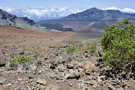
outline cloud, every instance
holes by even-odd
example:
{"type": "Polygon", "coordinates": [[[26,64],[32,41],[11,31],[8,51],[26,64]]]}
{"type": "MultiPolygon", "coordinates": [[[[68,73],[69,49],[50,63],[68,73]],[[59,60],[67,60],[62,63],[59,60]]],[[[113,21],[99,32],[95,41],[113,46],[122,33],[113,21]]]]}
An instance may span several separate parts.
{"type": "MultiPolygon", "coordinates": [[[[62,8],[47,8],[45,9],[27,9],[23,11],[25,14],[33,15],[40,16],[40,17],[46,15],[57,14],[57,15],[64,16],[74,13],[76,13],[82,11],[78,9],[74,9],[62,8]]],[[[55,16],[56,16],[56,15],[55,15],[55,16]]]]}
{"type": "Polygon", "coordinates": [[[127,8],[118,8],[113,6],[113,7],[104,8],[104,10],[119,10],[123,12],[131,13],[135,13],[135,9],[127,8]]]}
{"type": "MultiPolygon", "coordinates": [[[[87,9],[78,9],[64,8],[29,8],[23,9],[9,8],[5,7],[5,8],[0,7],[2,9],[12,14],[22,17],[27,17],[34,20],[50,19],[54,19],[67,16],[68,15],[84,11],[85,10],[87,9]]],[[[130,8],[118,8],[113,6],[113,7],[104,8],[101,10],[119,10],[123,12],[131,13],[135,13],[135,10],[130,8]]]]}
{"type": "Polygon", "coordinates": [[[133,9],[127,8],[123,8],[125,9],[120,10],[124,12],[135,13],[135,10],[133,9]]]}
{"type": "Polygon", "coordinates": [[[64,17],[71,14],[76,13],[83,11],[81,8],[81,10],[79,9],[63,8],[30,8],[22,9],[8,8],[4,8],[0,7],[2,9],[12,14],[22,17],[27,17],[35,20],[40,19],[38,20],[42,19],[40,20],[45,19],[54,19],[62,17],[64,17]]]}
{"type": "Polygon", "coordinates": [[[43,16],[46,12],[47,14],[48,10],[44,10],[32,9],[28,9],[24,12],[28,14],[33,14],[37,16],[43,16]]]}

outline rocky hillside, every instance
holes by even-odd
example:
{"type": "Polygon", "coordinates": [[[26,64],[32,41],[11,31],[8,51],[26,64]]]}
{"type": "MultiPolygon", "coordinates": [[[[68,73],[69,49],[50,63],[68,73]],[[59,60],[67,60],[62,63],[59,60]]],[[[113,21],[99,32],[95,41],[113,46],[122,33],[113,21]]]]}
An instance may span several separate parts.
{"type": "Polygon", "coordinates": [[[14,26],[24,28],[32,28],[32,26],[36,23],[34,21],[29,19],[26,17],[18,17],[9,13],[7,13],[7,12],[0,9],[0,25],[3,26],[14,26]]]}
{"type": "Polygon", "coordinates": [[[124,78],[123,79],[122,75],[117,75],[120,77],[116,78],[115,77],[113,73],[118,73],[114,71],[107,71],[111,69],[109,67],[105,67],[103,63],[98,62],[103,60],[100,56],[99,51],[101,54],[102,50],[99,49],[100,44],[98,42],[99,39],[86,38],[82,39],[82,40],[75,37],[76,33],[74,32],[61,32],[57,33],[51,32],[42,32],[33,30],[28,30],[12,27],[0,27],[0,37],[1,35],[0,42],[0,90],[134,90],[135,88],[135,80],[131,78],[130,79],[124,78]]]}
{"type": "Polygon", "coordinates": [[[69,21],[67,20],[72,21],[102,21],[117,20],[122,18],[126,18],[135,19],[135,14],[124,13],[118,10],[101,10],[96,8],[93,8],[89,9],[83,12],[75,14],[72,14],[68,16],[61,19],[62,20],[64,20],[69,21]]]}
{"type": "Polygon", "coordinates": [[[1,8],[0,10],[0,25],[3,26],[12,26],[28,29],[40,30],[45,31],[52,31],[52,29],[56,31],[72,31],[72,28],[63,28],[63,25],[59,24],[58,24],[52,23],[54,24],[51,23],[43,24],[44,26],[43,28],[42,25],[37,24],[32,20],[26,17],[18,17],[15,15],[13,15],[7,12],[2,10],[1,8]]]}
{"type": "Polygon", "coordinates": [[[63,27],[66,27],[71,28],[75,31],[88,32],[102,32],[104,31],[104,27],[107,25],[113,24],[122,19],[123,18],[128,18],[134,22],[135,20],[135,14],[127,13],[122,12],[117,10],[101,10],[96,8],[92,8],[87,10],[76,14],[72,14],[68,16],[57,20],[43,21],[42,21],[37,24],[40,24],[42,26],[47,26],[45,25],[47,22],[52,23],[57,23],[63,25],[63,27]]]}

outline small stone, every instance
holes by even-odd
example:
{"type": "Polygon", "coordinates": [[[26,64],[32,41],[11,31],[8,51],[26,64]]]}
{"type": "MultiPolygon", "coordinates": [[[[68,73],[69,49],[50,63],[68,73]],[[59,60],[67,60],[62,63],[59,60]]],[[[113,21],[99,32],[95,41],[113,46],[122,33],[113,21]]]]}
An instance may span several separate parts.
{"type": "Polygon", "coordinates": [[[3,84],[6,80],[4,77],[0,77],[0,84],[3,84]]]}
{"type": "Polygon", "coordinates": [[[128,87],[130,87],[135,88],[135,81],[133,80],[129,80],[131,81],[125,82],[128,87]]]}
{"type": "Polygon", "coordinates": [[[108,86],[109,90],[115,90],[114,86],[110,85],[109,84],[109,88],[108,86]]]}
{"type": "Polygon", "coordinates": [[[57,65],[55,64],[49,64],[50,69],[55,69],[57,65]]]}
{"type": "Polygon", "coordinates": [[[48,60],[48,57],[45,57],[44,60],[48,60]]]}
{"type": "Polygon", "coordinates": [[[44,90],[60,90],[60,89],[58,85],[51,85],[47,86],[48,87],[44,90]]]}
{"type": "Polygon", "coordinates": [[[28,86],[27,86],[27,90],[33,90],[28,86]]]}
{"type": "Polygon", "coordinates": [[[80,77],[80,73],[75,71],[71,71],[73,72],[69,72],[65,77],[67,79],[74,79],[78,80],[80,77]]]}
{"type": "Polygon", "coordinates": [[[21,55],[24,55],[25,54],[23,50],[22,52],[18,53],[21,55]]]}
{"type": "Polygon", "coordinates": [[[97,67],[90,61],[84,61],[82,64],[82,68],[86,71],[91,71],[95,69],[97,67]]]}
{"type": "Polygon", "coordinates": [[[38,78],[37,81],[38,84],[45,86],[47,83],[48,82],[44,79],[42,79],[38,78]]]}
{"type": "Polygon", "coordinates": [[[66,69],[67,68],[63,66],[65,65],[59,65],[58,68],[59,73],[60,72],[64,72],[66,69]]]}
{"type": "Polygon", "coordinates": [[[31,65],[31,69],[34,71],[37,70],[37,66],[33,65],[31,65]]]}
{"type": "MultiPolygon", "coordinates": [[[[125,90],[122,88],[117,88],[114,90],[125,90]]],[[[130,88],[129,90],[131,90],[130,88]]]]}
{"type": "Polygon", "coordinates": [[[72,64],[68,64],[67,67],[69,69],[73,69],[74,67],[74,65],[72,64]]]}
{"type": "Polygon", "coordinates": [[[96,85],[97,83],[98,82],[94,80],[90,80],[88,83],[92,85],[96,85]]]}
{"type": "Polygon", "coordinates": [[[0,58],[0,67],[5,67],[6,64],[6,60],[4,58],[0,58]]]}
{"type": "Polygon", "coordinates": [[[24,70],[24,66],[20,64],[17,66],[17,70],[24,70]]]}

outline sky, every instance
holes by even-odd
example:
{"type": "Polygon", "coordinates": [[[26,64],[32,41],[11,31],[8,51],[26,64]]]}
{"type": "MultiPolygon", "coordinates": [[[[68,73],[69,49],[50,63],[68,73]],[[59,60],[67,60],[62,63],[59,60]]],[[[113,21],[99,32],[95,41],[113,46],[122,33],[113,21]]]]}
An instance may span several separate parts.
{"type": "Polygon", "coordinates": [[[86,9],[93,7],[102,8],[116,7],[119,8],[128,8],[135,9],[135,0],[0,0],[0,7],[18,8],[71,8],[86,9]]]}

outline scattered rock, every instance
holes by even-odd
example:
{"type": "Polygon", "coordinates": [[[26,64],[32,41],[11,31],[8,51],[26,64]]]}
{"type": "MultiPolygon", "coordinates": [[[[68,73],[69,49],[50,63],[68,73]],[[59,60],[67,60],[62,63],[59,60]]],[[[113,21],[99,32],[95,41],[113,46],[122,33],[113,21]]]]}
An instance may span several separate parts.
{"type": "Polygon", "coordinates": [[[92,85],[96,85],[97,83],[97,81],[95,80],[90,80],[89,79],[88,84],[92,85]]]}
{"type": "Polygon", "coordinates": [[[126,82],[127,86],[131,88],[135,88],[135,81],[133,80],[129,80],[131,81],[126,82]]]}
{"type": "Polygon", "coordinates": [[[87,60],[88,61],[84,61],[82,64],[82,68],[86,71],[91,71],[95,69],[96,69],[96,67],[92,62],[87,60]]]}
{"type": "Polygon", "coordinates": [[[24,55],[25,54],[23,50],[22,52],[18,53],[21,55],[24,55]]]}
{"type": "Polygon", "coordinates": [[[25,52],[24,54],[24,51],[21,52],[17,50],[19,48],[15,48],[7,47],[4,54],[0,55],[0,68],[1,66],[0,70],[0,85],[4,87],[5,88],[9,88],[9,90],[13,90],[14,89],[19,90],[23,88],[23,89],[28,90],[124,90],[124,88],[134,88],[135,82],[135,80],[131,81],[127,80],[116,80],[115,78],[111,78],[105,77],[105,73],[101,71],[103,70],[106,72],[111,67],[105,67],[104,69],[104,65],[100,63],[96,66],[98,57],[100,59],[101,59],[102,51],[100,54],[99,52],[97,56],[93,56],[96,54],[92,54],[88,52],[76,52],[72,55],[73,54],[67,54],[66,49],[67,48],[58,48],[55,46],[53,46],[46,50],[43,50],[43,52],[35,51],[34,47],[33,46],[33,51],[29,55],[25,52]],[[24,65],[19,65],[15,68],[17,69],[5,70],[9,67],[6,66],[6,62],[11,60],[11,59],[16,56],[23,55],[26,54],[32,58],[32,62],[30,62],[31,64],[24,65]],[[19,52],[21,53],[15,53],[17,52],[15,51],[19,52]],[[75,82],[70,82],[73,81],[75,82]],[[67,82],[69,83],[64,83],[67,82]]]}
{"type": "Polygon", "coordinates": [[[78,80],[79,79],[81,75],[80,76],[80,72],[74,71],[71,70],[68,74],[66,74],[65,78],[68,79],[74,79],[78,80]]]}
{"type": "Polygon", "coordinates": [[[55,64],[49,64],[50,69],[55,69],[57,65],[55,64]]]}
{"type": "Polygon", "coordinates": [[[47,81],[44,79],[42,79],[38,78],[37,80],[37,84],[43,85],[43,86],[47,85],[47,81]]]}
{"type": "Polygon", "coordinates": [[[67,67],[67,69],[73,69],[74,67],[74,65],[72,64],[68,64],[67,67]]]}
{"type": "Polygon", "coordinates": [[[0,76],[0,85],[1,85],[7,80],[5,78],[0,76]]]}
{"type": "Polygon", "coordinates": [[[0,67],[5,67],[6,63],[6,61],[1,55],[0,57],[0,67]]]}
{"type": "MultiPolygon", "coordinates": [[[[122,88],[121,88],[117,88],[114,90],[126,90],[122,88]]],[[[127,89],[130,90],[132,89],[127,89]]],[[[133,88],[132,90],[134,90],[133,88]]]]}
{"type": "Polygon", "coordinates": [[[51,85],[47,86],[48,87],[44,90],[62,90],[56,85],[51,85]]]}
{"type": "Polygon", "coordinates": [[[37,66],[35,65],[31,65],[31,69],[34,71],[37,70],[37,66]]]}

